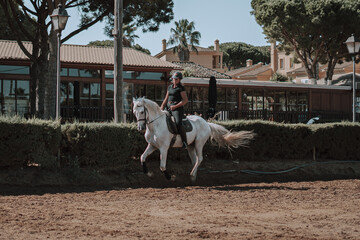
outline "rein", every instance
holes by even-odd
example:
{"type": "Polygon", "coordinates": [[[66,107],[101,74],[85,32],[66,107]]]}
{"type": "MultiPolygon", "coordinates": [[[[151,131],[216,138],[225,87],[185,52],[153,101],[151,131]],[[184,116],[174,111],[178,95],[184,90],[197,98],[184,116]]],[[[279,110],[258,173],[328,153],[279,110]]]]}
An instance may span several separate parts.
{"type": "Polygon", "coordinates": [[[162,116],[164,115],[162,114],[161,114],[154,119],[150,121],[146,119],[146,112],[148,112],[147,108],[144,106],[145,111],[144,118],[136,120],[138,121],[136,122],[142,121],[146,121],[144,122],[148,125],[152,123],[158,119],[162,116]]]}

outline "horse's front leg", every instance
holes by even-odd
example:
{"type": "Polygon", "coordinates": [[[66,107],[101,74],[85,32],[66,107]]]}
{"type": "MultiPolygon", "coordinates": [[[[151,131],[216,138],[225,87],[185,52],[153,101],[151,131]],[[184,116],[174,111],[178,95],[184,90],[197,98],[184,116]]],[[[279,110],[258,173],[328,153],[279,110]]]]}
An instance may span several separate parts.
{"type": "Polygon", "coordinates": [[[143,172],[149,176],[150,177],[154,176],[153,175],[153,173],[148,171],[148,169],[146,165],[146,159],[150,154],[156,150],[156,148],[149,143],[143,154],[142,154],[140,159],[142,167],[143,167],[143,172]]]}
{"type": "Polygon", "coordinates": [[[174,181],[175,179],[175,175],[171,176],[167,170],[166,169],[166,165],[168,150],[169,147],[162,147],[160,150],[160,169],[164,174],[167,180],[171,180],[174,181]]]}

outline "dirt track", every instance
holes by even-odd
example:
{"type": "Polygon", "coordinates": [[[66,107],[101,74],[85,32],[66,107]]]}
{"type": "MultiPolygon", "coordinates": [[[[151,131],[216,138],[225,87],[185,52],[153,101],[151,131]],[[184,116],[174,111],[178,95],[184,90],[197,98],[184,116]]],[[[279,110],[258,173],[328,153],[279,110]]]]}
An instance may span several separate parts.
{"type": "MultiPolygon", "coordinates": [[[[223,186],[164,188],[146,188],[93,191],[75,190],[78,192],[54,193],[46,193],[48,189],[43,189],[44,193],[28,193],[24,195],[16,189],[0,196],[0,239],[7,239],[110,239],[223,239],[360,239],[360,180],[338,180],[330,181],[275,183],[258,183],[223,186]]],[[[56,192],[55,188],[50,192],[56,192]]]]}

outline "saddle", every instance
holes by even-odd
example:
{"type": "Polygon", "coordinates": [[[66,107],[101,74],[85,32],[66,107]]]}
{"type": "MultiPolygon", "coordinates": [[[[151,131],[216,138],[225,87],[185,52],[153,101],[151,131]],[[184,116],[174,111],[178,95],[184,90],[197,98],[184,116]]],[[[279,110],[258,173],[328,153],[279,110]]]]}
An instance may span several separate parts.
{"type": "MultiPolygon", "coordinates": [[[[168,111],[166,114],[166,121],[169,132],[176,135],[177,134],[179,134],[175,123],[170,113],[168,111]]],[[[190,121],[184,116],[182,120],[182,124],[186,132],[188,132],[192,131],[193,127],[190,121]]]]}

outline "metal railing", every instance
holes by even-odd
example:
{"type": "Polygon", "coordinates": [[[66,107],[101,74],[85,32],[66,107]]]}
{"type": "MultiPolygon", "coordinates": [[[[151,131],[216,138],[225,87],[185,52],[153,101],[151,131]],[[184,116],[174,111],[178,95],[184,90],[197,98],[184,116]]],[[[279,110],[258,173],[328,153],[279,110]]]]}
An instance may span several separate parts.
{"type": "MultiPolygon", "coordinates": [[[[234,120],[239,119],[250,120],[254,120],[258,119],[271,121],[289,123],[305,123],[313,117],[320,117],[319,122],[338,122],[347,120],[351,121],[352,116],[351,113],[340,113],[334,112],[314,111],[310,112],[304,111],[280,111],[276,112],[265,110],[224,110],[216,112],[218,113],[218,120],[234,120]]],[[[61,119],[68,121],[72,121],[76,119],[80,121],[98,122],[105,121],[112,121],[114,114],[113,107],[75,107],[61,106],[61,119]]],[[[207,114],[207,110],[196,109],[191,111],[187,110],[184,114],[194,114],[199,115],[206,119],[208,118],[207,114]]],[[[131,112],[126,115],[126,120],[131,122],[135,119],[131,112]]],[[[357,119],[360,119],[360,114],[357,114],[357,119]]]]}

